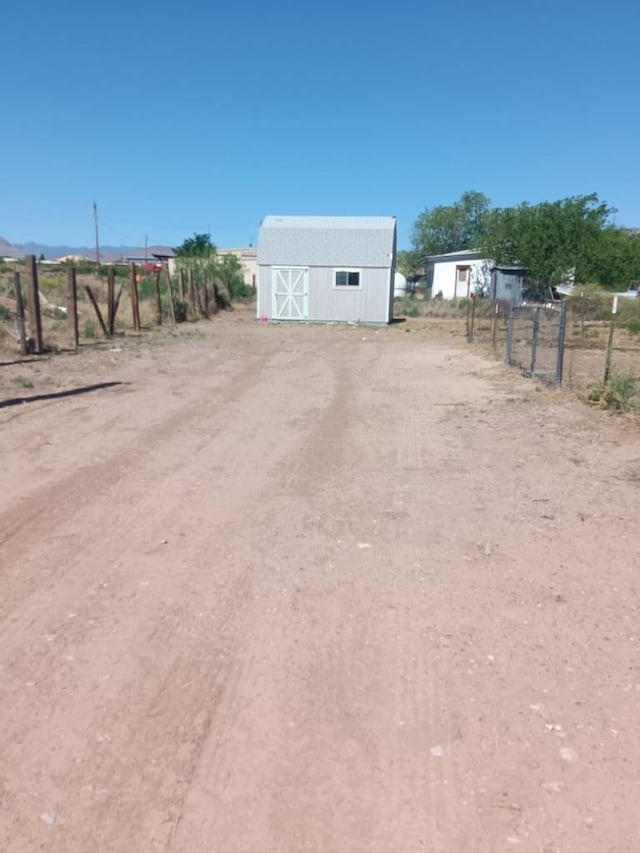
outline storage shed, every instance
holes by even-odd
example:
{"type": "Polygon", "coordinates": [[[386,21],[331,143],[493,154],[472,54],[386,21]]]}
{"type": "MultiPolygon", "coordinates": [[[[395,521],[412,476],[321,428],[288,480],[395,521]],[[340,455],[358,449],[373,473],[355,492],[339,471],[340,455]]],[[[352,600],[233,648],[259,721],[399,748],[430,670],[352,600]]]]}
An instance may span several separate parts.
{"type": "Polygon", "coordinates": [[[490,297],[494,300],[507,301],[518,303],[522,301],[526,278],[526,269],[520,265],[495,265],[491,271],[492,278],[491,283],[490,297]]]}
{"type": "Polygon", "coordinates": [[[391,217],[267,216],[260,226],[258,249],[258,283],[257,314],[259,318],[283,321],[390,323],[392,316],[395,265],[396,257],[396,219],[391,217]]]}

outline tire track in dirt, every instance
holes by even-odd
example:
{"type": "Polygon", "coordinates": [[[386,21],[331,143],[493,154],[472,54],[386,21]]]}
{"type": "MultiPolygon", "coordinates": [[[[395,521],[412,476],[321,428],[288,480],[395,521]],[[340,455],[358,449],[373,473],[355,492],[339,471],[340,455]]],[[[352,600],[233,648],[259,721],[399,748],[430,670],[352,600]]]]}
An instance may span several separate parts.
{"type": "MultiPolygon", "coordinates": [[[[215,403],[221,407],[226,406],[231,398],[241,393],[244,386],[250,387],[260,381],[260,371],[264,366],[264,358],[256,358],[243,364],[240,374],[228,378],[214,401],[200,396],[186,408],[182,405],[176,412],[151,426],[145,425],[142,432],[124,449],[114,448],[112,455],[98,463],[90,463],[45,488],[40,488],[37,495],[30,497],[28,505],[4,512],[0,520],[0,547],[5,545],[31,527],[37,518],[39,530],[42,534],[57,525],[69,510],[69,501],[82,503],[89,490],[98,499],[100,492],[115,489],[132,468],[145,465],[151,468],[148,450],[160,442],[169,443],[174,437],[176,432],[189,426],[192,420],[202,421],[205,416],[211,417],[210,407],[215,403]]],[[[103,429],[107,433],[119,420],[112,417],[103,429]]],[[[200,392],[213,393],[217,390],[206,386],[200,392]]]]}
{"type": "MultiPolygon", "coordinates": [[[[106,694],[97,708],[92,696],[99,687],[83,675],[81,684],[90,689],[88,694],[79,691],[79,684],[70,684],[70,698],[74,706],[95,708],[87,721],[87,732],[104,729],[117,718],[118,709],[124,707],[142,721],[138,727],[121,732],[120,749],[134,766],[145,767],[145,749],[138,746],[139,742],[150,745],[145,733],[149,728],[157,745],[167,740],[173,745],[171,722],[182,717],[181,707],[188,710],[190,704],[210,702],[209,716],[214,719],[216,705],[233,708],[234,676],[238,652],[231,640],[223,653],[231,661],[218,677],[207,671],[207,662],[213,638],[224,632],[222,623],[218,621],[211,636],[202,637],[190,650],[182,631],[193,605],[192,599],[183,604],[182,615],[170,598],[157,601],[152,610],[139,610],[141,602],[133,598],[127,601],[123,612],[121,593],[132,585],[127,578],[128,567],[122,560],[118,567],[109,571],[109,590],[119,590],[118,599],[114,599],[114,592],[105,592],[99,611],[93,610],[89,621],[77,628],[79,620],[59,620],[49,629],[56,640],[56,651],[38,649],[30,653],[32,679],[42,690],[41,701],[47,695],[57,695],[49,717],[41,717],[38,726],[44,754],[48,752],[45,743],[55,740],[57,732],[64,728],[65,706],[59,683],[52,681],[51,674],[59,668],[58,661],[68,655],[77,656],[79,650],[96,664],[95,654],[105,645],[114,628],[108,624],[109,613],[119,612],[115,622],[120,625],[120,649],[125,655],[127,646],[150,648],[162,645],[162,635],[179,638],[181,647],[187,646],[186,653],[171,664],[171,656],[162,665],[162,672],[169,666],[169,675],[160,679],[156,698],[136,701],[144,675],[144,659],[132,659],[126,681],[109,679],[106,694]],[[152,723],[154,705],[172,695],[180,672],[195,674],[192,692],[180,690],[178,703],[174,697],[169,703],[165,721],[159,714],[160,728],[152,723]],[[200,647],[202,664],[199,673],[194,661],[200,647]],[[213,677],[214,685],[207,689],[213,677]],[[144,613],[147,620],[139,621],[144,613]]],[[[170,583],[175,588],[175,580],[191,578],[215,612],[227,613],[230,625],[242,617],[242,610],[250,599],[248,583],[252,567],[241,560],[237,569],[238,581],[231,584],[221,576],[216,584],[215,600],[211,600],[211,593],[197,578],[197,574],[218,540],[223,549],[229,533],[225,531],[240,508],[239,500],[250,500],[249,482],[258,490],[264,488],[271,468],[283,453],[296,445],[299,438],[286,430],[282,431],[283,443],[264,446],[264,442],[246,443],[246,437],[231,429],[221,431],[226,438],[215,446],[221,459],[238,458],[234,478],[218,488],[224,496],[224,512],[215,517],[211,536],[202,525],[206,518],[197,518],[193,534],[200,529],[196,547],[188,547],[181,556],[182,572],[173,580],[174,571],[166,557],[150,555],[145,561],[146,569],[135,568],[135,576],[154,578],[161,568],[161,583],[170,583]],[[253,479],[246,479],[250,473],[253,479]]],[[[281,355],[276,355],[271,363],[266,362],[263,373],[271,371],[269,395],[263,395],[261,413],[256,412],[254,406],[256,399],[252,391],[261,374],[246,388],[236,382],[234,397],[239,402],[226,404],[225,417],[232,423],[251,412],[253,420],[251,430],[260,435],[262,422],[271,424],[278,418],[298,420],[310,405],[314,406],[315,392],[305,395],[285,393],[285,383],[277,379],[281,369],[281,355]],[[245,413],[238,410],[238,406],[248,407],[245,413]]],[[[103,758],[91,766],[106,805],[95,812],[97,825],[103,825],[114,808],[122,815],[136,799],[135,786],[123,784],[118,796],[108,795],[112,788],[105,783],[113,776],[123,779],[116,756],[106,750],[103,758]]],[[[119,539],[127,540],[127,553],[134,554],[140,547],[140,532],[136,530],[136,521],[145,515],[144,501],[130,526],[120,530],[111,540],[111,547],[117,549],[119,539]]],[[[65,594],[71,599],[82,596],[81,589],[87,584],[87,568],[75,573],[80,567],[78,561],[68,567],[69,587],[65,594]]],[[[198,761],[199,744],[205,738],[206,732],[195,742],[182,769],[172,770],[181,781],[177,791],[188,785],[189,776],[198,761]]],[[[148,829],[157,841],[161,836],[167,844],[162,827],[167,822],[166,814],[173,813],[172,808],[161,808],[146,821],[148,829]],[[162,814],[161,830],[156,828],[162,814]]],[[[198,475],[197,468],[202,463],[196,458],[190,462],[185,458],[185,483],[192,484],[198,475]]],[[[137,780],[146,789],[151,803],[157,798],[158,785],[147,775],[137,780]]],[[[193,445],[194,411],[190,408],[187,412],[186,437],[189,446],[193,445]]],[[[186,494],[179,492],[168,505],[171,515],[177,508],[186,494]]],[[[22,717],[21,704],[13,694],[16,726],[22,717]]],[[[150,467],[155,470],[162,445],[155,442],[156,451],[150,467]]],[[[49,590],[40,591],[34,608],[47,599],[49,590]]],[[[171,427],[174,432],[180,427],[180,419],[177,415],[171,427]]],[[[34,625],[45,615],[41,610],[31,620],[34,625]]],[[[140,821],[133,811],[130,815],[132,824],[138,825],[140,821]]],[[[109,672],[109,659],[97,668],[109,672]]],[[[206,407],[195,422],[201,422],[207,415],[206,407]]],[[[103,542],[100,546],[103,560],[108,552],[103,542]]],[[[49,786],[50,798],[56,802],[55,789],[49,786]]],[[[146,521],[142,533],[148,538],[150,530],[146,521]]],[[[70,804],[60,804],[60,814],[64,814],[70,804]]],[[[146,844],[149,837],[142,833],[140,842],[146,844]]],[[[86,836],[86,831],[77,830],[80,838],[86,836]]],[[[170,754],[168,761],[180,765],[170,754]]],[[[3,652],[9,655],[11,650],[5,645],[3,652]]],[[[209,411],[218,402],[214,400],[209,406],[209,411]]],[[[55,582],[59,585],[62,579],[59,574],[55,582]]],[[[176,800],[175,790],[169,800],[176,800]]],[[[85,560],[91,561],[90,555],[85,554],[85,560]]],[[[178,593],[178,603],[184,594],[178,593]]],[[[5,719],[5,734],[9,729],[5,719]]],[[[148,801],[146,808],[153,813],[148,801]]],[[[93,791],[97,783],[91,782],[93,791]]],[[[154,584],[154,580],[142,582],[154,584]]]]}
{"type": "MultiPolygon", "coordinates": [[[[150,447],[150,469],[138,462],[122,479],[118,517],[132,522],[99,546],[86,533],[81,540],[98,569],[73,563],[66,577],[61,563],[71,527],[63,522],[55,555],[62,582],[16,604],[7,654],[0,657],[17,689],[7,697],[0,747],[15,740],[0,789],[0,847],[9,851],[151,850],[304,853],[404,853],[415,850],[492,853],[513,848],[534,853],[634,850],[637,660],[637,556],[626,539],[632,484],[609,480],[629,450],[590,453],[582,415],[533,401],[508,403],[511,388],[495,389],[470,354],[381,332],[375,344],[358,330],[272,329],[261,382],[225,399],[224,423],[248,423],[247,430],[225,442],[206,422],[216,405],[192,415],[170,442],[150,447]],[[572,529],[574,516],[602,494],[608,502],[590,528],[572,529]],[[572,428],[571,455],[589,457],[588,470],[548,451],[572,428]],[[23,681],[35,670],[43,693],[30,701],[23,681]],[[66,624],[66,609],[78,600],[86,607],[66,624]],[[58,815],[52,827],[37,818],[45,809],[58,815]]],[[[83,521],[101,517],[109,492],[102,491],[83,521]]],[[[31,555],[42,569],[47,550],[31,555]]]]}
{"type": "MultiPolygon", "coordinates": [[[[430,756],[447,682],[434,677],[433,663],[406,664],[415,660],[411,639],[424,630],[403,600],[406,578],[397,564],[398,578],[388,572],[394,564],[393,539],[388,549],[382,540],[386,531],[376,529],[378,510],[385,507],[388,481],[379,461],[394,447],[404,469],[405,490],[419,502],[427,487],[415,488],[423,474],[419,419],[404,419],[401,440],[391,442],[383,420],[375,422],[380,436],[373,442],[357,388],[340,368],[343,352],[333,358],[334,394],[297,459],[288,459],[274,492],[278,496],[259,528],[271,529],[282,515],[287,524],[278,526],[278,547],[264,543],[263,568],[253,601],[260,602],[251,644],[263,652],[255,657],[243,708],[222,752],[205,752],[172,849],[186,852],[213,843],[246,852],[260,845],[279,850],[342,851],[345,837],[351,839],[349,850],[408,850],[447,833],[458,793],[451,759],[430,756]],[[368,533],[359,541],[352,505],[363,506],[362,494],[355,495],[349,471],[364,469],[376,511],[363,525],[368,533]],[[231,819],[238,810],[251,810],[252,825],[232,828],[231,819]],[[377,599],[382,588],[388,600],[381,611],[372,611],[366,601],[377,599]],[[376,846],[383,838],[394,838],[394,846],[376,846]],[[425,717],[425,702],[432,689],[431,711],[425,717]],[[257,790],[276,793],[257,799],[257,790]],[[353,798],[356,790],[362,790],[361,803],[353,798]],[[318,814],[332,818],[320,824],[318,814]],[[390,800],[397,808],[380,807],[390,800]],[[190,816],[199,813],[197,826],[190,816]],[[225,772],[214,769],[220,761],[225,772]]],[[[347,355],[355,374],[373,372],[376,358],[358,356],[355,347],[347,355]]]]}

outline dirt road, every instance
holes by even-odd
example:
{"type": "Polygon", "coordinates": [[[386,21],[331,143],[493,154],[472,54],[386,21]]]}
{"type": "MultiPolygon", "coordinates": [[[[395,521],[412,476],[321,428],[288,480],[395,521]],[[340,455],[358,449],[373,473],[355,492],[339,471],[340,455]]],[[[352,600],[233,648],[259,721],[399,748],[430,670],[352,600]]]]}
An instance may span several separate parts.
{"type": "Polygon", "coordinates": [[[341,853],[632,851],[640,850],[640,642],[638,528],[640,457],[637,433],[529,382],[415,324],[382,329],[261,326],[242,315],[216,320],[199,336],[2,369],[0,531],[0,846],[2,852],[341,853]],[[42,398],[15,406],[5,401],[18,395],[42,398]],[[73,396],[67,390],[102,386],[73,396]]]}

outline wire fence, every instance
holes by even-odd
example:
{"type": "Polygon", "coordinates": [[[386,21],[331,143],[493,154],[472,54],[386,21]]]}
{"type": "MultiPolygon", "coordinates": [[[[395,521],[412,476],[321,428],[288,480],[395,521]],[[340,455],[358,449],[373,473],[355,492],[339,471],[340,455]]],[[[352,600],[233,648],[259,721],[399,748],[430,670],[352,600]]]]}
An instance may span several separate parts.
{"type": "Polygon", "coordinates": [[[95,339],[109,340],[130,331],[138,332],[168,323],[172,325],[191,319],[209,318],[222,307],[217,281],[198,277],[191,271],[182,272],[172,280],[168,268],[154,269],[145,277],[134,262],[125,267],[113,265],[104,268],[104,274],[95,270],[81,274],[74,265],[65,266],[39,265],[33,255],[28,255],[11,269],[0,263],[0,351],[17,349],[23,355],[37,355],[71,349],[76,351],[81,344],[93,343],[95,339]],[[125,305],[130,302],[130,314],[125,305]]]}
{"type": "Polygon", "coordinates": [[[574,297],[558,304],[534,305],[530,304],[516,305],[501,302],[493,303],[480,299],[470,300],[467,315],[467,338],[491,349],[508,363],[520,369],[524,374],[554,385],[568,387],[588,396],[596,386],[622,378],[635,385],[640,394],[640,299],[617,298],[611,294],[598,296],[574,297]]]}

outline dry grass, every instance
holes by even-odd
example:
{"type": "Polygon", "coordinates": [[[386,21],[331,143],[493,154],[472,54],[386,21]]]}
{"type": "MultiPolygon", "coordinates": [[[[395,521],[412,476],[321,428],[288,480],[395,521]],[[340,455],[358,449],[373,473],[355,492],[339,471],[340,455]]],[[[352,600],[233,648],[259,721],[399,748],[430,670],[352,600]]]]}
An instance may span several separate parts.
{"type": "MultiPolygon", "coordinates": [[[[65,270],[45,269],[39,271],[39,282],[43,335],[46,350],[52,352],[66,351],[72,348],[72,338],[67,317],[67,275],[65,270]]],[[[93,274],[77,275],[78,309],[78,325],[81,344],[98,344],[105,339],[94,309],[87,295],[86,286],[90,287],[96,298],[105,322],[107,317],[107,281],[93,274]]],[[[13,270],[0,270],[0,350],[5,360],[19,353],[19,342],[16,318],[16,305],[13,281],[13,270]]],[[[124,286],[115,323],[115,335],[120,336],[133,333],[131,301],[127,278],[117,277],[116,282],[116,293],[124,286]]],[[[140,289],[140,318],[144,331],[157,327],[156,306],[153,282],[143,280],[140,289]]],[[[166,312],[167,298],[163,292],[163,305],[166,312]]],[[[26,298],[23,276],[23,298],[26,298]]],[[[31,334],[27,323],[27,335],[31,334]]]]}

